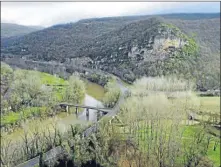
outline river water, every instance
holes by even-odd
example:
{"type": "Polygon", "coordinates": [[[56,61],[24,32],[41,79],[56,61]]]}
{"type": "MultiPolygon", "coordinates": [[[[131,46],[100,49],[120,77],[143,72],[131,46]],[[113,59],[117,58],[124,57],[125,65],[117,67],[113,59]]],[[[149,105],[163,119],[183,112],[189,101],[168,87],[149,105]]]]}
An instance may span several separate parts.
{"type": "MultiPolygon", "coordinates": [[[[89,106],[97,107],[101,108],[104,107],[102,103],[91,96],[90,96],[86,94],[85,98],[84,105],[89,106]]],[[[97,122],[97,111],[92,109],[90,109],[89,112],[89,121],[95,122],[96,120],[97,122]]],[[[78,119],[80,120],[87,121],[86,113],[86,109],[84,109],[84,111],[79,114],[78,119]]]]}

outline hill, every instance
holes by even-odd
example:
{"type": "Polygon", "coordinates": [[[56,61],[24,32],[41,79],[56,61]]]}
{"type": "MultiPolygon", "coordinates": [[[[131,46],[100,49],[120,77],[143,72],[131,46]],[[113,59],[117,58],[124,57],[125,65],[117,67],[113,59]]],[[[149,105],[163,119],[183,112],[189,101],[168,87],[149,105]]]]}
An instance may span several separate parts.
{"type": "Polygon", "coordinates": [[[8,23],[1,23],[1,38],[3,38],[15,36],[19,36],[23,35],[36,31],[43,29],[43,27],[37,26],[25,26],[16,24],[8,23]]]}
{"type": "Polygon", "coordinates": [[[116,75],[128,82],[132,82],[136,79],[144,75],[151,76],[175,74],[190,79],[196,79],[198,88],[213,89],[219,88],[220,78],[219,66],[220,42],[220,19],[218,14],[166,14],[168,15],[146,16],[114,17],[89,19],[81,20],[75,23],[57,25],[19,37],[2,40],[2,57],[5,58],[11,57],[22,58],[40,61],[54,61],[62,63],[65,65],[79,65],[107,71],[116,75]]]}

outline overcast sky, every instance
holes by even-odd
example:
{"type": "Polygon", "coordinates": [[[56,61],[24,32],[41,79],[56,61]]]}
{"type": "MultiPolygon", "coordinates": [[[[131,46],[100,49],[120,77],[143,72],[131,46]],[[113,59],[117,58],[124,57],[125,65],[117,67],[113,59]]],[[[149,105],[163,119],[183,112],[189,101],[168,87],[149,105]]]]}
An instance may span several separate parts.
{"type": "Polygon", "coordinates": [[[220,12],[220,2],[1,2],[1,22],[10,23],[14,23],[23,25],[27,25],[42,26],[47,27],[55,24],[59,24],[63,23],[74,22],[86,18],[103,17],[116,16],[139,15],[157,14],[168,13],[209,13],[220,12]]]}

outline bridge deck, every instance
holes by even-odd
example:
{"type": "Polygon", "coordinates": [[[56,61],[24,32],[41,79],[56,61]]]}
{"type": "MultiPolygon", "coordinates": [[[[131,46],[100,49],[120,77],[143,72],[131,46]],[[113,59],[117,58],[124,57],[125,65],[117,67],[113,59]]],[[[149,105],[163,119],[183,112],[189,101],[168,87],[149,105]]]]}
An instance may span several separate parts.
{"type": "Polygon", "coordinates": [[[63,106],[61,105],[65,106],[76,107],[82,108],[86,108],[91,109],[98,110],[106,112],[109,112],[113,109],[109,108],[103,108],[90,106],[82,105],[75,104],[65,103],[61,103],[57,105],[63,106]]]}

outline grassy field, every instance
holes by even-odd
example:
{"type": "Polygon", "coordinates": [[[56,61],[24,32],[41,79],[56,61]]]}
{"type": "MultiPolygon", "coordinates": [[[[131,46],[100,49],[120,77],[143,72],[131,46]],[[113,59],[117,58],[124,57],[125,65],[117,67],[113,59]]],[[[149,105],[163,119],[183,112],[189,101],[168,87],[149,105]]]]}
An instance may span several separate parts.
{"type": "MultiPolygon", "coordinates": [[[[212,137],[212,139],[209,145],[209,146],[208,150],[207,155],[208,158],[213,161],[215,167],[219,167],[220,165],[220,142],[218,145],[215,151],[213,149],[215,143],[215,139],[216,140],[220,141],[220,137],[214,136],[213,136],[209,133],[211,130],[215,131],[215,133],[220,135],[220,131],[219,130],[212,127],[207,127],[205,130],[207,135],[212,137]]],[[[187,137],[187,139],[195,134],[201,130],[203,128],[199,125],[196,125],[192,126],[186,126],[185,129],[184,134],[183,134],[186,139],[187,137]]]]}
{"type": "Polygon", "coordinates": [[[220,113],[220,97],[199,97],[200,101],[200,109],[203,111],[215,113],[220,113]]]}
{"type": "MultiPolygon", "coordinates": [[[[210,131],[212,127],[208,127],[205,129],[203,129],[201,125],[193,125],[189,126],[183,126],[183,130],[184,130],[182,138],[182,142],[183,144],[186,143],[187,145],[194,139],[192,139],[195,134],[201,130],[205,130],[206,137],[207,136],[213,137],[212,138],[210,142],[206,157],[211,160],[214,164],[214,167],[219,167],[220,165],[220,142],[217,146],[215,151],[213,150],[215,142],[216,141],[220,141],[220,138],[216,136],[211,135],[209,132],[209,129],[210,131]]],[[[117,127],[117,132],[119,132],[122,134],[126,132],[127,134],[124,135],[122,139],[126,139],[128,134],[129,133],[131,133],[137,143],[139,143],[139,147],[142,152],[146,152],[148,150],[147,145],[147,132],[150,133],[150,130],[148,131],[143,124],[142,122],[139,126],[139,129],[136,131],[129,132],[129,130],[127,127],[126,130],[122,127],[117,127]]],[[[221,133],[220,132],[220,131],[214,128],[213,131],[216,131],[217,134],[221,133]]],[[[178,161],[182,161],[182,157],[178,158],[178,161]]]]}
{"type": "Polygon", "coordinates": [[[33,116],[38,116],[36,115],[40,116],[44,115],[46,111],[46,107],[32,107],[28,108],[22,109],[20,111],[15,113],[16,112],[11,112],[8,114],[1,117],[1,125],[13,124],[19,121],[20,120],[25,120],[33,116]]]}
{"type": "Polygon", "coordinates": [[[17,71],[21,71],[27,74],[27,73],[31,75],[39,76],[43,84],[53,85],[57,85],[61,84],[59,85],[63,84],[61,85],[67,84],[67,81],[63,80],[65,79],[60,78],[55,75],[52,75],[47,73],[31,70],[26,70],[20,69],[17,71]]]}
{"type": "Polygon", "coordinates": [[[221,157],[220,153],[221,149],[220,151],[220,143],[219,143],[215,152],[213,149],[214,142],[213,142],[209,145],[209,149],[207,155],[208,153],[208,158],[214,162],[214,166],[216,167],[220,167],[220,155],[221,157]]]}
{"type": "Polygon", "coordinates": [[[177,106],[176,104],[180,103],[180,107],[182,107],[186,110],[195,113],[195,118],[202,121],[212,121],[213,118],[216,119],[217,123],[220,121],[220,97],[206,97],[196,96],[192,99],[184,98],[171,99],[170,101],[174,104],[176,108],[177,106]],[[186,101],[187,100],[189,101],[186,101]]]}

